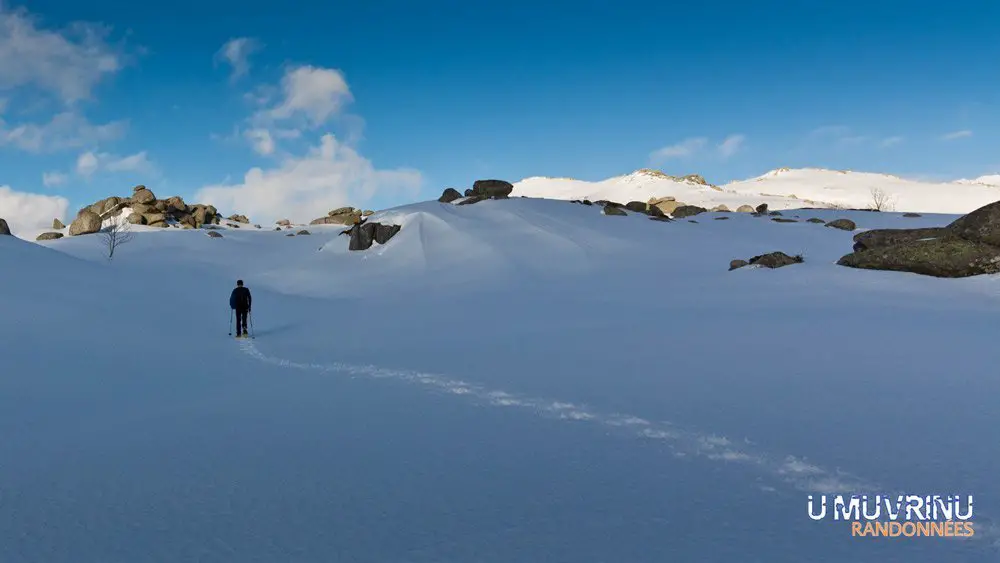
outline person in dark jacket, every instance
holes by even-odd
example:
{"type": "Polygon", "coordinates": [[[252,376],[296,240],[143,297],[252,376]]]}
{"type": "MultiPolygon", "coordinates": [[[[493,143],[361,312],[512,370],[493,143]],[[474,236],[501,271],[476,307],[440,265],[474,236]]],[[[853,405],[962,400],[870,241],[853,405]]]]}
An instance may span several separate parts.
{"type": "Polygon", "coordinates": [[[231,292],[230,303],[231,308],[235,310],[236,316],[237,337],[242,337],[247,335],[247,317],[251,310],[252,300],[250,292],[248,288],[244,287],[243,280],[237,280],[237,287],[231,292]]]}

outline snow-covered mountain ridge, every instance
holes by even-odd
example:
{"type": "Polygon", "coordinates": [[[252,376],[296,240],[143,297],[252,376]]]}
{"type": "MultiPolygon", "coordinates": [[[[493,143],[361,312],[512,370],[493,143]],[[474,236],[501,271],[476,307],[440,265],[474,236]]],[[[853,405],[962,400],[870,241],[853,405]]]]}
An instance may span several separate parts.
{"type": "Polygon", "coordinates": [[[813,168],[792,169],[778,168],[757,177],[716,186],[695,175],[677,177],[656,170],[644,169],[625,175],[594,182],[565,178],[530,177],[515,183],[513,195],[558,199],[605,199],[622,202],[641,201],[670,196],[684,203],[709,208],[724,204],[734,209],[740,205],[766,203],[774,210],[806,207],[867,208],[880,207],[884,210],[936,213],[966,213],[984,205],[1000,199],[1000,175],[944,182],[909,179],[887,174],[813,168]]]}

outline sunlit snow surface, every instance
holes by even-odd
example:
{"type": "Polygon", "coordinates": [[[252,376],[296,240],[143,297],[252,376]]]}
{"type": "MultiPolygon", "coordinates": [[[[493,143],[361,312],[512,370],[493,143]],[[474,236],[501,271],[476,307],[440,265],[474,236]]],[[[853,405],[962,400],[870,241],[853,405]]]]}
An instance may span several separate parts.
{"type": "MultiPolygon", "coordinates": [[[[786,225],[743,214],[706,214],[673,223],[601,215],[598,207],[516,198],[457,207],[430,201],[381,213],[371,219],[404,225],[388,244],[352,254],[338,228],[309,226],[309,237],[253,228],[224,229],[222,240],[180,229],[142,232],[107,264],[96,236],[76,237],[36,244],[0,236],[0,561],[90,562],[174,561],[585,562],[746,561],[996,561],[997,479],[1000,376],[995,366],[1000,287],[997,276],[952,280],[841,268],[834,261],[850,250],[852,233],[803,222],[786,225]],[[975,495],[974,538],[851,538],[849,523],[808,519],[807,494],[853,492],[975,495]],[[254,294],[254,341],[230,339],[228,297],[236,278],[243,278],[254,294]],[[804,255],[806,262],[776,270],[746,268],[728,272],[729,261],[775,250],[804,255]]],[[[902,217],[896,213],[786,211],[785,217],[853,218],[861,228],[942,225],[954,216],[902,217]]]]}

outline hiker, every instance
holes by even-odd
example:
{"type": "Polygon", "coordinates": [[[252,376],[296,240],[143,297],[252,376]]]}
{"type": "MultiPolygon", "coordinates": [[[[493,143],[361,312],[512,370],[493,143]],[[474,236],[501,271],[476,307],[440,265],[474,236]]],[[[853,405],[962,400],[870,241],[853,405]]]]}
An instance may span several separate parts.
{"type": "Polygon", "coordinates": [[[236,320],[237,338],[248,335],[247,328],[247,319],[251,309],[251,305],[252,301],[250,292],[248,288],[244,287],[243,280],[237,280],[237,286],[232,292],[230,299],[230,307],[235,310],[236,320]]]}

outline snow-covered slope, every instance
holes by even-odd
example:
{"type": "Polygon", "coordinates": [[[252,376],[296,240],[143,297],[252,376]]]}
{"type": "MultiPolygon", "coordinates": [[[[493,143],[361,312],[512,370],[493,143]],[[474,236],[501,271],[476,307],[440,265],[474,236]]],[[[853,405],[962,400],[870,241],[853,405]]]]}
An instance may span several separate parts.
{"type": "Polygon", "coordinates": [[[682,180],[654,171],[644,170],[598,182],[551,178],[529,178],[515,184],[514,195],[563,199],[606,199],[623,203],[634,200],[644,202],[654,197],[672,196],[685,203],[710,208],[723,204],[733,209],[745,204],[753,206],[766,202],[773,209],[788,209],[808,207],[842,207],[864,209],[873,207],[876,199],[875,190],[881,190],[883,203],[890,209],[898,211],[963,214],[1000,199],[1000,177],[983,177],[976,180],[937,183],[910,180],[884,174],[820,169],[777,169],[759,177],[727,184],[718,187],[682,180]]]}
{"type": "MultiPolygon", "coordinates": [[[[851,248],[851,233],[807,223],[781,224],[743,214],[702,214],[692,221],[656,222],[638,214],[608,218],[596,206],[516,198],[458,206],[429,202],[392,209],[370,218],[404,225],[386,245],[351,253],[338,227],[310,226],[311,236],[256,229],[222,229],[223,239],[178,229],[141,232],[107,264],[96,236],[73,237],[37,244],[0,236],[0,560],[5,562],[190,561],[576,561],[996,561],[991,522],[1000,512],[996,477],[999,376],[994,364],[1000,292],[996,276],[951,280],[840,268],[833,262],[851,248]],[[859,491],[976,495],[976,536],[970,541],[928,538],[887,541],[852,537],[845,522],[814,522],[806,516],[806,494],[859,491]],[[237,342],[228,337],[228,292],[239,277],[252,289],[254,341],[237,342]],[[806,262],[777,270],[727,270],[729,261],[774,250],[803,254],[806,262]]],[[[787,215],[852,218],[862,227],[939,225],[954,218],[824,210],[787,215]]]]}

